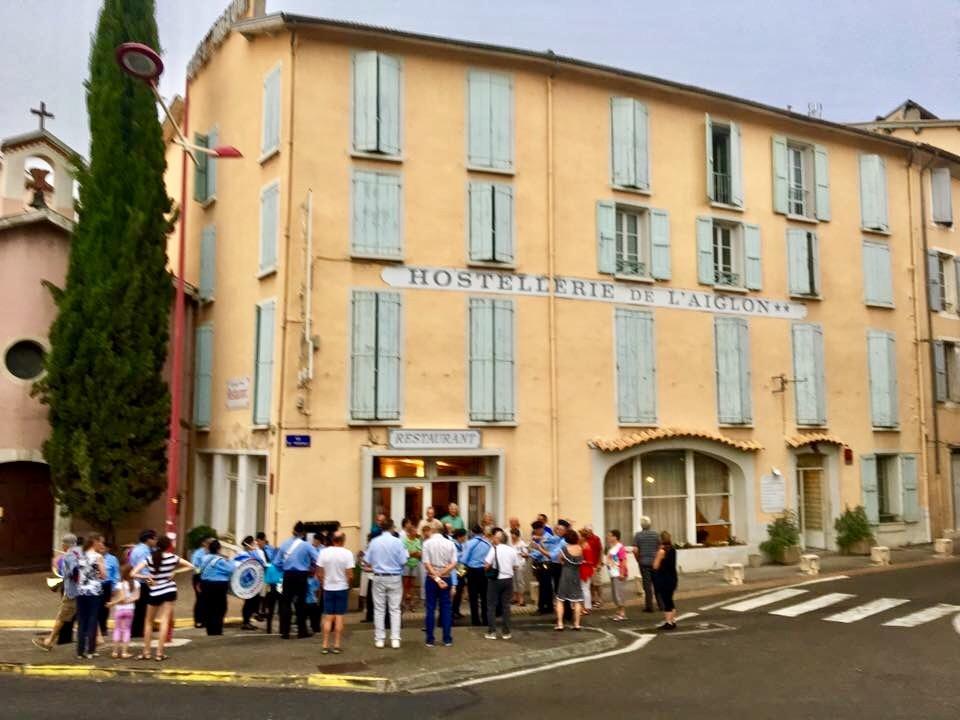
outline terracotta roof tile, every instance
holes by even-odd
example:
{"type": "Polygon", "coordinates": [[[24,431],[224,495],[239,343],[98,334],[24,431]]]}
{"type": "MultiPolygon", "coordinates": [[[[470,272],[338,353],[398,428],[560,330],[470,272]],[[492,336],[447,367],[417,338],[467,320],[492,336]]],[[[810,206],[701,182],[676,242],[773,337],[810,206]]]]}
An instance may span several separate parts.
{"type": "Polygon", "coordinates": [[[844,441],[833,435],[828,433],[823,433],[814,432],[810,433],[799,433],[785,438],[787,445],[792,448],[796,448],[815,443],[833,444],[843,447],[847,445],[844,441]]]}
{"type": "Polygon", "coordinates": [[[604,452],[617,452],[638,446],[645,443],[659,440],[677,438],[691,438],[708,440],[744,451],[758,451],[763,449],[759,443],[748,440],[736,440],[714,432],[681,428],[655,428],[647,430],[642,430],[616,438],[608,439],[597,437],[588,442],[589,447],[598,449],[604,452]]]}

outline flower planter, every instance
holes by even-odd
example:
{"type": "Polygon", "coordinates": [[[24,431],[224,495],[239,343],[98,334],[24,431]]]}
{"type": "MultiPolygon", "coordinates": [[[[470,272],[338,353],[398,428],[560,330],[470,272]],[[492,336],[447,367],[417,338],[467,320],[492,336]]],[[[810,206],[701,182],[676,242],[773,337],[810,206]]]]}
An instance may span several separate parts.
{"type": "Polygon", "coordinates": [[[776,563],[783,565],[790,565],[799,564],[802,551],[800,545],[792,545],[780,549],[775,555],[771,555],[771,560],[776,563]]]}
{"type": "Polygon", "coordinates": [[[855,542],[847,548],[843,550],[843,553],[849,555],[860,555],[865,556],[870,554],[873,543],[871,540],[859,540],[855,542]]]}

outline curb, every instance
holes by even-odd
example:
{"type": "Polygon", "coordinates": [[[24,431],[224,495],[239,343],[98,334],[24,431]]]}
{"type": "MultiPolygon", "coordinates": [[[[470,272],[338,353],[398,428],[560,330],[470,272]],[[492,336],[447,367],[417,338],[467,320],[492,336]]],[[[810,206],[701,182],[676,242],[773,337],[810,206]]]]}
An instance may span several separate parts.
{"type": "MultiPolygon", "coordinates": [[[[52,629],[54,621],[49,619],[34,619],[30,620],[0,619],[0,629],[39,629],[48,630],[52,629]]],[[[182,629],[193,628],[194,624],[192,618],[175,618],[174,623],[174,629],[182,629]]],[[[238,626],[242,624],[242,618],[238,617],[227,617],[224,621],[224,626],[238,626]]],[[[108,620],[108,627],[113,628],[113,619],[108,620]]]]}
{"type": "Polygon", "coordinates": [[[21,676],[66,679],[123,680],[165,682],[178,684],[237,685],[252,687],[279,687],[313,689],[333,689],[374,692],[383,692],[389,689],[390,681],[385,678],[316,673],[293,675],[220,671],[161,669],[123,669],[105,668],[89,665],[38,665],[23,663],[0,663],[0,673],[12,674],[21,676]]]}

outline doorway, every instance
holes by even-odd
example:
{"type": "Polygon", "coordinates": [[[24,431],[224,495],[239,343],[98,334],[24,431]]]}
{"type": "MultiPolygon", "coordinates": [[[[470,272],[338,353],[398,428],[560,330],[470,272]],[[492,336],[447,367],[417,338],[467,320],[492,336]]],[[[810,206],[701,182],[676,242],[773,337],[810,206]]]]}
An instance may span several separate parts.
{"type": "Polygon", "coordinates": [[[827,511],[827,494],[825,490],[825,468],[824,457],[817,453],[797,455],[797,482],[798,516],[801,533],[801,542],[805,548],[826,549],[826,519],[829,515],[827,511]]]}
{"type": "Polygon", "coordinates": [[[3,509],[3,515],[0,521],[0,568],[7,570],[35,570],[49,568],[51,553],[53,545],[54,505],[48,465],[36,462],[12,462],[0,464],[0,505],[3,509]]]}

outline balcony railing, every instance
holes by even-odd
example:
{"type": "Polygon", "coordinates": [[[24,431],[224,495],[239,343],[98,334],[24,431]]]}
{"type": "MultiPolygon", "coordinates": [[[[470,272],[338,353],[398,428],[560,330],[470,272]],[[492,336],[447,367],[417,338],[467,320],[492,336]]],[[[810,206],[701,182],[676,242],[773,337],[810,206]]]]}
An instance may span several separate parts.
{"type": "Polygon", "coordinates": [[[623,258],[618,257],[616,263],[616,273],[622,275],[642,277],[648,277],[646,264],[638,260],[623,258]]]}
{"type": "Polygon", "coordinates": [[[715,281],[717,285],[729,287],[741,287],[741,278],[739,273],[736,273],[727,271],[715,270],[715,281]]]}
{"type": "Polygon", "coordinates": [[[727,204],[731,203],[731,179],[729,173],[715,171],[713,172],[714,192],[714,201],[727,204]]]}

